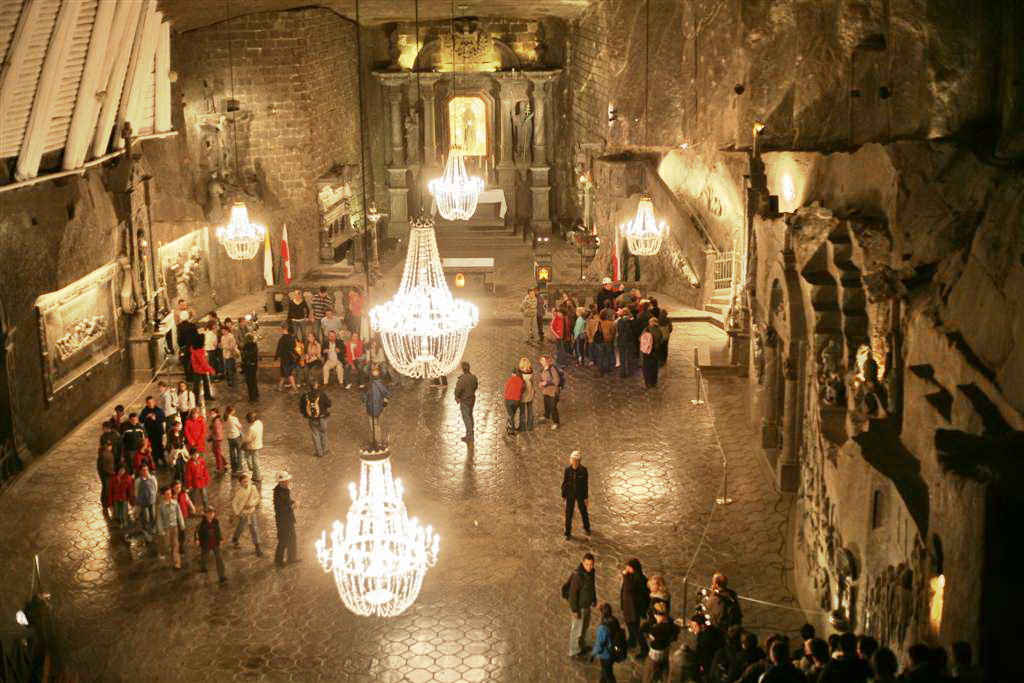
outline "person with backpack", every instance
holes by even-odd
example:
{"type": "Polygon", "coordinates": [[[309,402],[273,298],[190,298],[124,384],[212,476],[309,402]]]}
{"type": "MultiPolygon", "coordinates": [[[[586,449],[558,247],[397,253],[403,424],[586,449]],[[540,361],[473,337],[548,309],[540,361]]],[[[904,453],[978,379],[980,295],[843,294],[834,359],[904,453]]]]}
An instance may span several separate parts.
{"type": "Polygon", "coordinates": [[[626,653],[626,642],[625,635],[618,621],[613,615],[611,605],[604,601],[598,607],[598,613],[600,621],[595,633],[595,642],[591,652],[591,659],[599,658],[601,666],[601,683],[615,683],[614,664],[625,659],[626,653]]]}
{"type": "Polygon", "coordinates": [[[572,617],[569,641],[569,657],[575,657],[583,655],[585,646],[584,641],[590,622],[591,610],[596,604],[595,561],[594,554],[587,552],[583,557],[580,563],[563,586],[563,595],[568,601],[572,617]]]}
{"type": "Polygon", "coordinates": [[[550,430],[557,430],[560,426],[560,418],[558,410],[558,405],[561,391],[565,384],[565,379],[563,371],[555,365],[551,356],[546,354],[539,357],[542,368],[540,375],[539,384],[543,396],[544,412],[542,420],[550,420],[551,424],[550,430]]]}
{"type": "Polygon", "coordinates": [[[311,434],[314,447],[314,454],[318,457],[325,457],[327,450],[326,421],[332,404],[330,398],[320,390],[320,382],[316,379],[312,379],[310,389],[299,398],[299,407],[301,415],[306,418],[311,434]]]}
{"type": "Polygon", "coordinates": [[[259,351],[256,339],[252,333],[245,336],[245,342],[242,348],[241,355],[241,361],[248,394],[248,400],[251,402],[259,401],[258,370],[258,363],[259,351]]]}
{"type": "Polygon", "coordinates": [[[640,642],[639,627],[642,620],[647,614],[650,604],[650,590],[647,585],[648,580],[644,573],[640,562],[636,557],[628,560],[625,567],[622,571],[622,579],[620,591],[620,606],[623,618],[628,634],[628,648],[638,646],[640,642]]]}
{"type": "Polygon", "coordinates": [[[736,592],[728,587],[728,579],[724,574],[714,573],[709,596],[707,600],[706,607],[711,624],[723,631],[727,631],[733,625],[742,625],[742,614],[736,592]]]}

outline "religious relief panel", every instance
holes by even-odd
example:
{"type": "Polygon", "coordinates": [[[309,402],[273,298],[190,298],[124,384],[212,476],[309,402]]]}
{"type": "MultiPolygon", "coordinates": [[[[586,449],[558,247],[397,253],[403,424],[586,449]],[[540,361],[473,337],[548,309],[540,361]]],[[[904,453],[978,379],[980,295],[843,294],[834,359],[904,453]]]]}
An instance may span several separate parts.
{"type": "Polygon", "coordinates": [[[117,266],[112,263],[99,269],[64,289],[42,295],[36,301],[46,389],[48,399],[118,351],[119,347],[117,299],[115,293],[117,266]]]}
{"type": "Polygon", "coordinates": [[[487,115],[486,104],[482,98],[467,96],[458,96],[452,98],[448,104],[450,145],[461,147],[466,156],[488,157],[487,115]]]}
{"type": "Polygon", "coordinates": [[[214,295],[207,256],[206,239],[205,230],[197,230],[167,244],[160,246],[158,250],[158,276],[161,280],[168,310],[174,310],[177,300],[182,299],[198,312],[214,305],[214,295]]]}

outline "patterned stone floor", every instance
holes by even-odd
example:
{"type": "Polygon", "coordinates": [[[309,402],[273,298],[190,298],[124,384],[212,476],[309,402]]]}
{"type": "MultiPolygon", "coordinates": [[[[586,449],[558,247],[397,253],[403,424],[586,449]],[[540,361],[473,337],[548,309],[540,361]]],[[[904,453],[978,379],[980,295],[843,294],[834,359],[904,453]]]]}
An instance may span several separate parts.
{"type": "MultiPolygon", "coordinates": [[[[588,549],[596,554],[599,598],[618,602],[618,571],[629,557],[640,557],[648,573],[664,572],[681,609],[685,576],[692,595],[716,568],[726,572],[739,592],[764,600],[793,603],[784,548],[790,500],[777,494],[743,413],[737,380],[713,380],[711,406],[692,407],[695,381],[689,360],[694,344],[712,342],[720,333],[703,323],[676,326],[667,372],[657,390],[645,391],[640,379],[600,378],[594,370],[571,368],[562,404],[564,427],[507,438],[503,431],[502,384],[518,355],[539,351],[521,342],[518,324],[496,320],[481,325],[472,335],[465,355],[480,378],[475,449],[463,445],[461,419],[450,392],[415,383],[399,389],[385,414],[396,472],[405,484],[408,509],[442,534],[440,560],[427,574],[419,600],[403,615],[387,620],[354,617],[341,606],[331,577],[316,563],[313,541],[348,508],[347,483],[358,476],[357,446],[365,435],[365,420],[358,394],[331,387],[335,405],[329,428],[332,454],[322,461],[313,457],[308,431],[297,415],[297,397],[265,387],[261,405],[267,433],[262,463],[267,481],[282,468],[293,473],[302,564],[275,571],[270,557],[256,558],[249,543],[225,552],[229,583],[219,588],[214,574],[199,574],[191,556],[180,574],[148,552],[136,553],[104,522],[98,502],[93,448],[107,407],[77,429],[0,497],[0,615],[11,615],[28,592],[31,556],[38,552],[67,647],[66,658],[85,680],[120,681],[291,681],[597,681],[597,666],[567,658],[568,611],[559,593],[562,582],[588,549]],[[591,474],[592,539],[562,540],[559,484],[569,451],[580,448],[591,474]],[[723,476],[722,446],[728,458],[731,507],[714,507],[723,476]]],[[[804,621],[799,612],[745,605],[748,623],[762,630],[794,630],[804,621]]],[[[259,516],[267,548],[274,549],[273,510],[267,486],[259,516]]],[[[212,484],[212,502],[225,510],[234,483],[226,477],[212,484]]],[[[243,413],[249,406],[238,393],[218,384],[217,406],[235,402],[243,413]]],[[[632,663],[619,665],[620,681],[637,679],[632,663]]],[[[129,401],[142,389],[134,386],[110,403],[129,401]]],[[[0,625],[6,636],[13,623],[0,625]]]]}

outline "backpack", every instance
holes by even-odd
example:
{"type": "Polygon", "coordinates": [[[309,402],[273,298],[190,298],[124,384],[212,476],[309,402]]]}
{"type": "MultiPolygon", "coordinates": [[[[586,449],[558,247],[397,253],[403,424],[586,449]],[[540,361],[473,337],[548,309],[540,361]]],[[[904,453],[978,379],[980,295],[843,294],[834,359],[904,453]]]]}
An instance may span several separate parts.
{"type": "Polygon", "coordinates": [[[593,338],[593,343],[597,344],[604,343],[604,337],[602,329],[600,323],[595,331],[593,338]]]}
{"type": "Polygon", "coordinates": [[[567,578],[561,589],[562,598],[568,601],[570,592],[571,584],[573,576],[572,574],[567,578]]]}
{"type": "Polygon", "coordinates": [[[609,620],[607,625],[610,633],[610,639],[611,643],[610,648],[613,662],[625,661],[628,651],[626,633],[621,627],[617,619],[613,617],[609,620]]]}

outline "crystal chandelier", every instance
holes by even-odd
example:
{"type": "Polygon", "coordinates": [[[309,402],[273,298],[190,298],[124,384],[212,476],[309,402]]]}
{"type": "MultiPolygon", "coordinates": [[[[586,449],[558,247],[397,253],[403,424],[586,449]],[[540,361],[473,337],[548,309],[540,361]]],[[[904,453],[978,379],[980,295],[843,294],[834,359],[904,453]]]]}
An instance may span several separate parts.
{"type": "Polygon", "coordinates": [[[463,150],[458,146],[453,146],[449,152],[442,177],[430,181],[428,185],[429,192],[434,198],[440,215],[447,220],[469,220],[475,213],[479,196],[485,187],[482,179],[468,174],[465,167],[463,150]]]}
{"type": "Polygon", "coordinates": [[[392,367],[401,374],[414,378],[436,378],[450,373],[458,364],[462,356],[470,330],[478,324],[479,314],[476,305],[453,297],[445,280],[437,248],[432,219],[421,219],[411,223],[408,251],[401,284],[398,291],[390,301],[375,307],[369,312],[372,329],[379,334],[386,355],[392,367]]]}
{"type": "Polygon", "coordinates": [[[217,228],[216,234],[219,241],[224,247],[229,257],[235,260],[250,260],[254,258],[263,242],[266,232],[266,227],[250,222],[247,209],[244,202],[239,201],[233,204],[230,214],[230,219],[226,227],[217,228]]]}
{"type": "Polygon", "coordinates": [[[638,203],[636,215],[632,221],[620,227],[620,232],[625,235],[630,253],[639,256],[650,256],[658,253],[663,239],[668,231],[668,226],[663,222],[657,223],[654,216],[652,199],[648,194],[642,194],[638,203]]]}
{"type": "Polygon", "coordinates": [[[418,596],[426,570],[436,562],[440,538],[429,525],[424,529],[415,518],[409,519],[404,502],[401,481],[393,478],[388,450],[376,451],[361,450],[360,480],[358,488],[350,482],[349,490],[352,500],[345,523],[334,521],[329,541],[325,530],[316,544],[317,556],[325,572],[333,572],[339,595],[348,609],[361,616],[396,616],[408,609],[418,596]]]}

